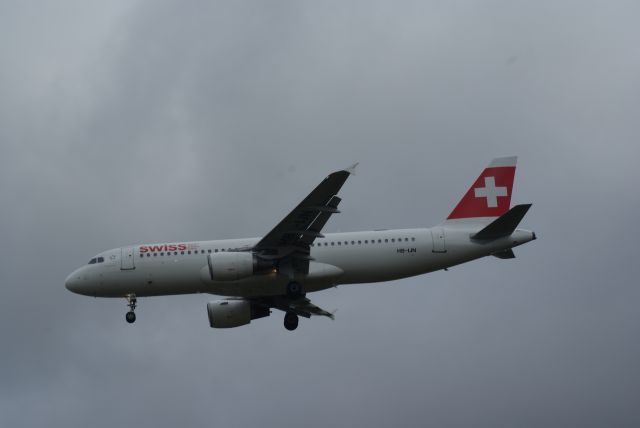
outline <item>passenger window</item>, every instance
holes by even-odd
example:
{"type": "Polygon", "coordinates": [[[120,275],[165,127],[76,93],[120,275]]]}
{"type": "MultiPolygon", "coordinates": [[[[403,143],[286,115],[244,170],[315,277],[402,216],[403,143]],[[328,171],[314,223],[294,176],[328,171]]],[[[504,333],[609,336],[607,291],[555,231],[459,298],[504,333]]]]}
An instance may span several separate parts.
{"type": "Polygon", "coordinates": [[[392,237],[391,242],[395,242],[395,239],[393,238],[392,237]]]}
{"type": "Polygon", "coordinates": [[[362,244],[362,243],[359,239],[358,242],[359,245],[362,244]]]}
{"type": "Polygon", "coordinates": [[[149,257],[152,255],[149,253],[148,252],[146,256],[149,257]]]}
{"type": "Polygon", "coordinates": [[[219,250],[217,249],[216,249],[214,250],[216,254],[219,250]]]}
{"type": "Polygon", "coordinates": [[[158,253],[154,253],[153,256],[156,257],[157,257],[158,253]]]}
{"type": "Polygon", "coordinates": [[[364,244],[368,244],[368,240],[363,241],[366,243],[364,244]]]}
{"type": "Polygon", "coordinates": [[[164,256],[164,252],[162,252],[161,251],[160,256],[164,256]]]}
{"type": "Polygon", "coordinates": [[[388,239],[385,239],[384,242],[387,243],[388,243],[388,239]]]}
{"type": "Polygon", "coordinates": [[[411,240],[414,241],[415,241],[415,237],[412,237],[411,240]]]}
{"type": "Polygon", "coordinates": [[[340,241],[337,242],[338,245],[342,245],[342,242],[340,241]]]}
{"type": "Polygon", "coordinates": [[[209,248],[208,253],[211,253],[213,251],[210,249],[209,248]]]}
{"type": "Polygon", "coordinates": [[[184,255],[185,254],[184,251],[181,251],[181,255],[184,255]]]}
{"type": "Polygon", "coordinates": [[[336,244],[332,241],[331,244],[333,246],[336,244]]]}
{"type": "Polygon", "coordinates": [[[354,245],[355,243],[355,241],[351,241],[351,244],[354,245]]]}

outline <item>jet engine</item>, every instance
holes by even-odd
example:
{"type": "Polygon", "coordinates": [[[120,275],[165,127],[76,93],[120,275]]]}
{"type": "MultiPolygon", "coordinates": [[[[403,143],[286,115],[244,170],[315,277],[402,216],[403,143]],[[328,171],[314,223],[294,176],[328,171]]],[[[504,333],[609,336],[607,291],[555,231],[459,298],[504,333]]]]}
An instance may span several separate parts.
{"type": "Polygon", "coordinates": [[[207,308],[209,321],[212,328],[227,328],[236,327],[249,324],[251,320],[264,317],[269,316],[270,312],[269,308],[256,305],[247,300],[218,300],[207,303],[207,308]]]}
{"type": "Polygon", "coordinates": [[[214,281],[233,281],[245,278],[272,268],[273,267],[260,260],[252,252],[221,252],[208,255],[208,264],[210,279],[214,281]]]}

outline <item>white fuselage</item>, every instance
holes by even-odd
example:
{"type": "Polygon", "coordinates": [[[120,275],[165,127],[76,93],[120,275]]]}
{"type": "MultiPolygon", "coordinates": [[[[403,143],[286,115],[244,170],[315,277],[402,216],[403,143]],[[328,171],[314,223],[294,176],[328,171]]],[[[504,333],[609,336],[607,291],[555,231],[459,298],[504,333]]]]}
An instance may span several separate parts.
{"type": "Polygon", "coordinates": [[[442,269],[512,248],[535,239],[535,235],[529,231],[518,229],[510,236],[486,242],[471,240],[471,235],[480,229],[476,224],[453,224],[449,226],[445,223],[433,228],[385,230],[327,234],[322,238],[316,239],[310,250],[309,273],[291,278],[274,270],[233,281],[212,281],[208,275],[207,258],[209,254],[237,249],[249,249],[258,242],[259,238],[205,241],[170,244],[138,245],[105,251],[94,258],[95,262],[77,269],[66,279],[67,288],[77,293],[98,297],[150,296],[199,293],[207,293],[225,296],[250,297],[283,295],[288,282],[293,279],[303,284],[305,292],[319,291],[338,284],[369,283],[405,278],[442,269]]]}

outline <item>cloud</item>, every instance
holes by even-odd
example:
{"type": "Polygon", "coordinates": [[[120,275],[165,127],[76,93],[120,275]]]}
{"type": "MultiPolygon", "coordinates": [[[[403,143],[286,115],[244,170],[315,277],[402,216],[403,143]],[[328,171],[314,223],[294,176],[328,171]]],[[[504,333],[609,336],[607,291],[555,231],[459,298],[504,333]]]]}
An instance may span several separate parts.
{"type": "Polygon", "coordinates": [[[164,2],[3,4],[0,8],[0,25],[8,36],[0,39],[0,171],[2,203],[0,333],[0,425],[94,426],[259,425],[356,426],[541,426],[637,426],[640,416],[633,399],[639,395],[637,328],[638,323],[634,227],[640,208],[636,195],[638,148],[637,31],[633,4],[534,3],[345,2],[164,2]],[[82,298],[63,289],[64,276],[100,251],[132,243],[258,236],[269,230],[330,171],[360,161],[358,172],[343,188],[342,213],[327,224],[328,231],[432,226],[444,218],[482,167],[494,156],[520,155],[513,202],[534,202],[524,226],[537,230],[540,240],[518,249],[515,261],[485,259],[442,272],[385,284],[345,286],[312,295],[315,303],[339,311],[335,322],[322,319],[304,320],[293,335],[282,329],[280,313],[230,332],[209,329],[204,306],[210,295],[141,298],[136,325],[124,324],[124,301],[82,298]]]}

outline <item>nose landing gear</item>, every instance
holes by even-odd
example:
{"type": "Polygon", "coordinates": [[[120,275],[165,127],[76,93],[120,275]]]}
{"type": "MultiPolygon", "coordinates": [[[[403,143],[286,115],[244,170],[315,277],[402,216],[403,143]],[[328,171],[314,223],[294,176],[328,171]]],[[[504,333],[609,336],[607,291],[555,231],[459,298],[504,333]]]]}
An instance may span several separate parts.
{"type": "Polygon", "coordinates": [[[126,296],[127,301],[128,303],[127,304],[130,309],[130,311],[126,313],[126,321],[131,324],[135,322],[136,320],[135,310],[137,305],[137,300],[135,294],[131,294],[126,296]]]}

